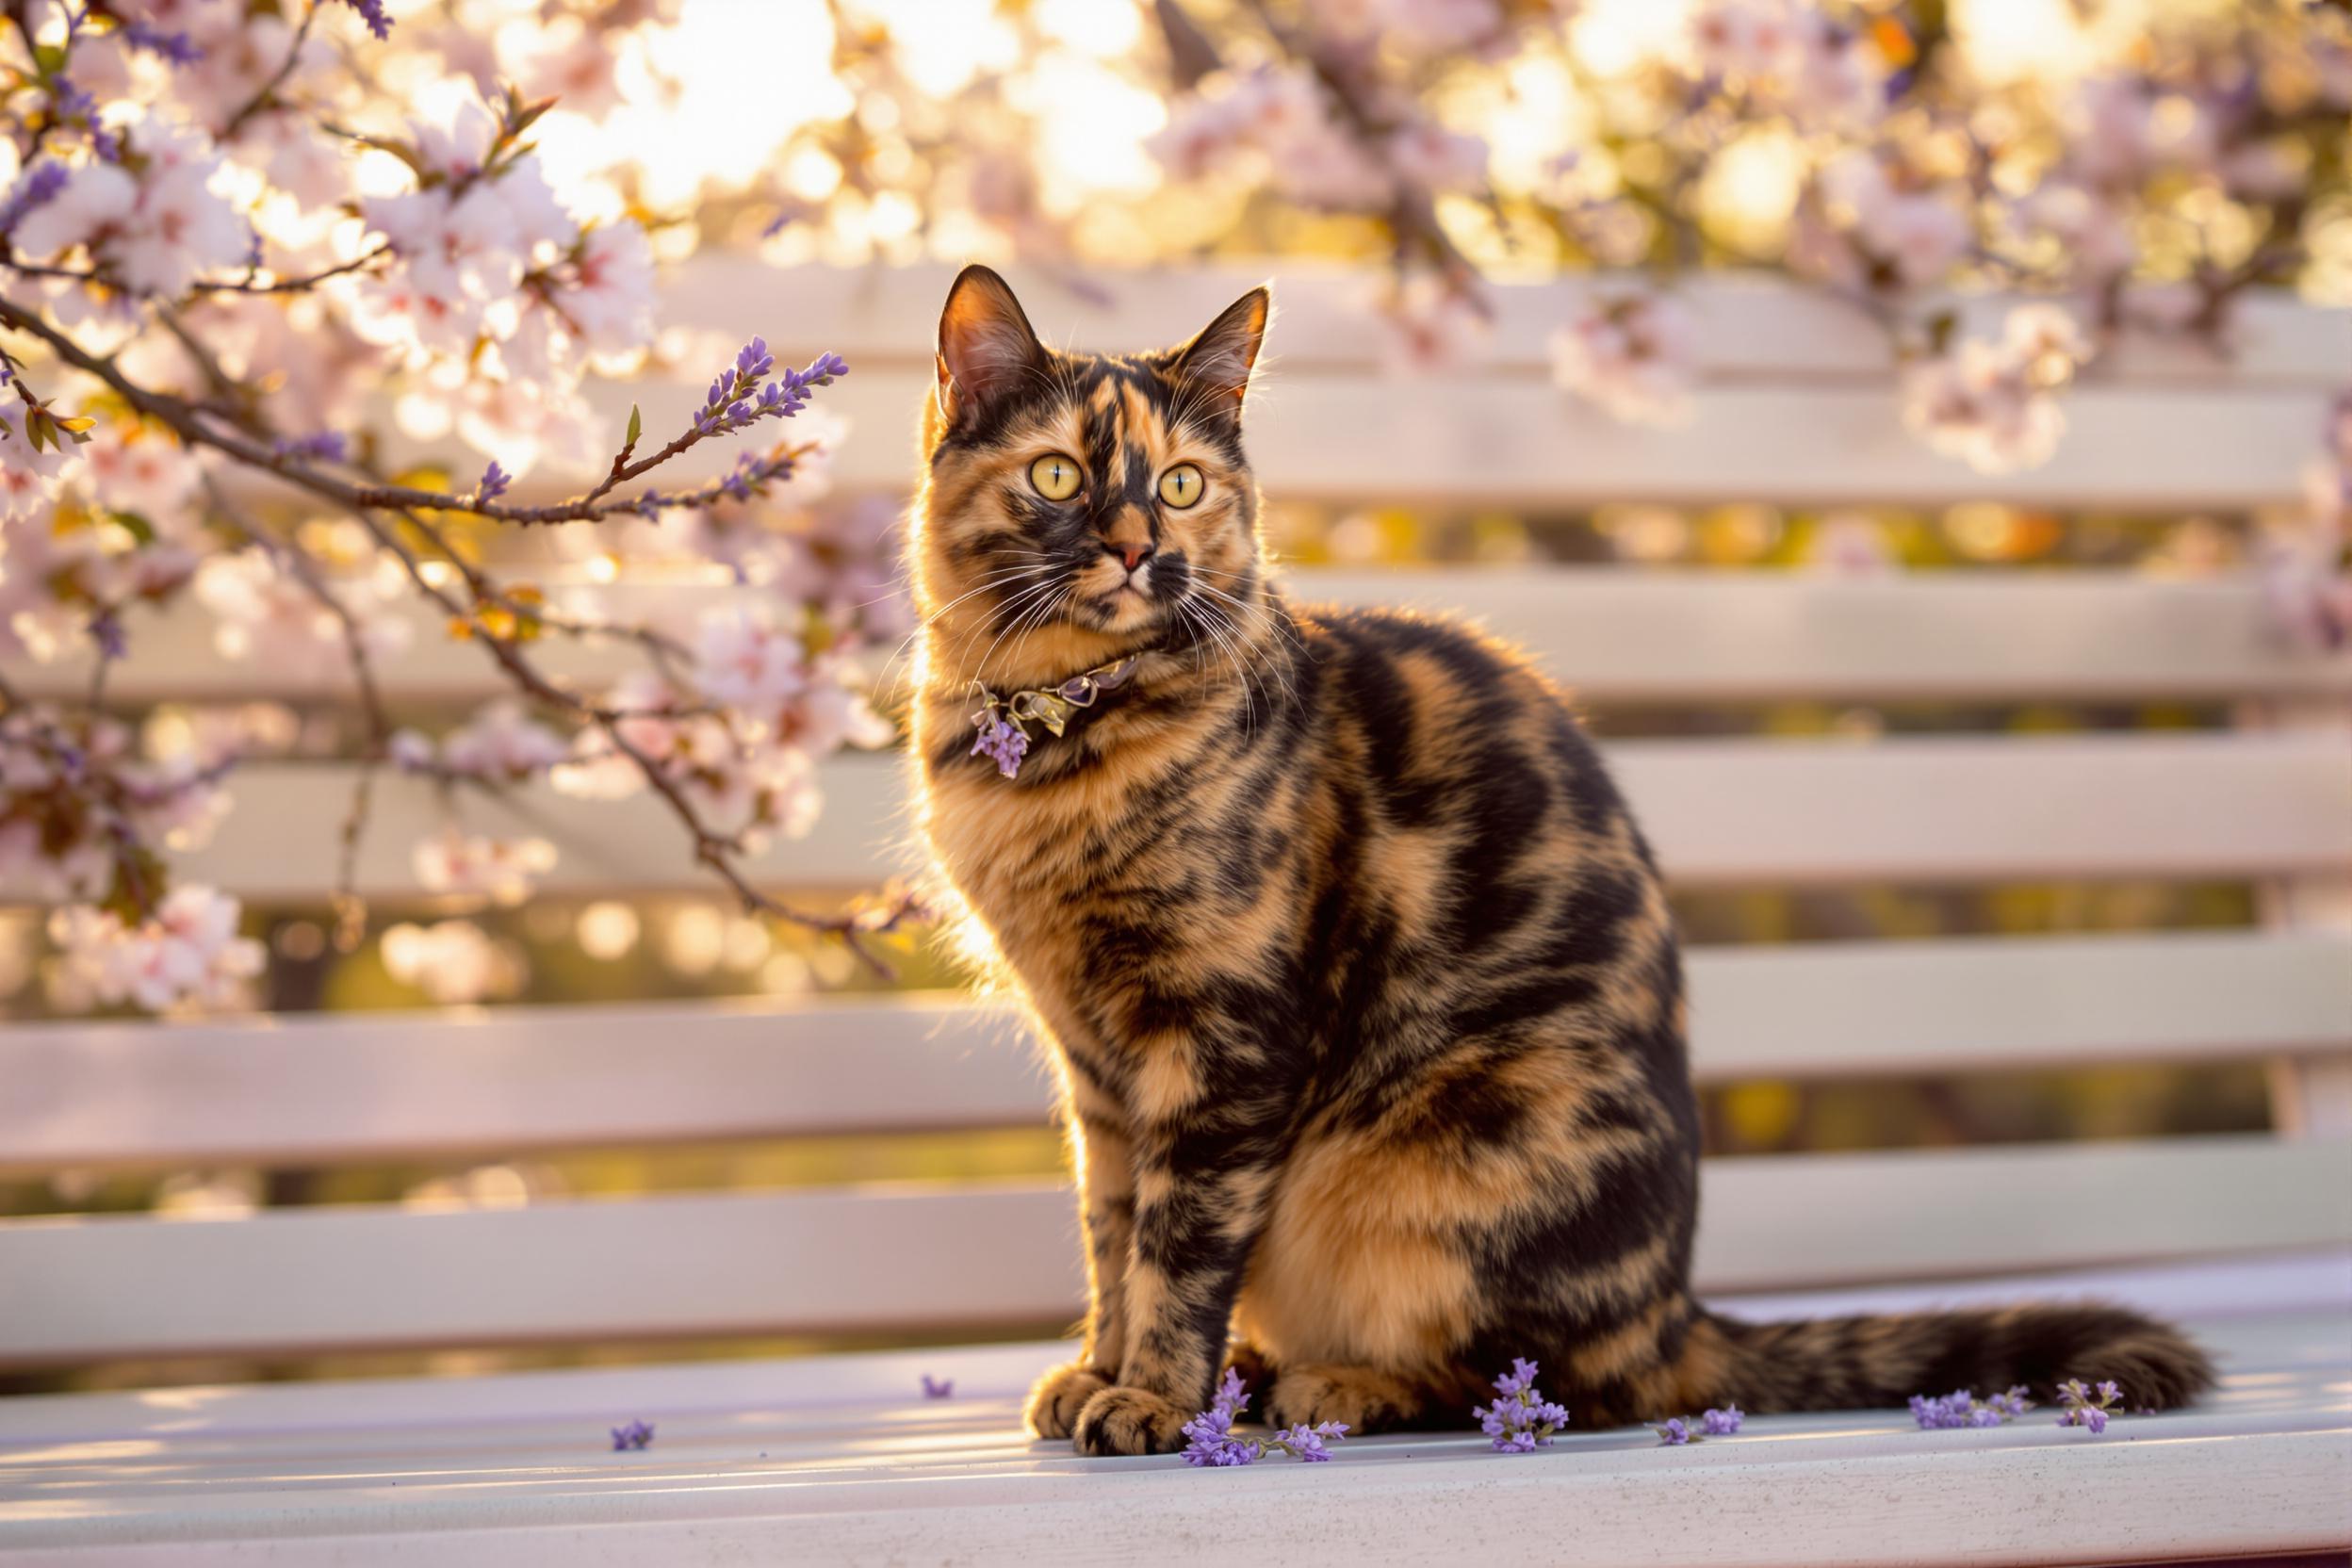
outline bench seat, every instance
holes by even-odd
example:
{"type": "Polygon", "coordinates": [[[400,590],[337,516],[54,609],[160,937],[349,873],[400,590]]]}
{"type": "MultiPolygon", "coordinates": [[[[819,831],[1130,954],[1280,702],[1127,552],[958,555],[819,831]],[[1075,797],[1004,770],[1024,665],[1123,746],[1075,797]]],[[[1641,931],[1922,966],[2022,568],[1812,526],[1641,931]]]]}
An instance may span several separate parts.
{"type": "Polygon", "coordinates": [[[1246,1472],[1195,1472],[1174,1458],[1084,1461],[1020,1431],[1021,1391],[1068,1347],[1040,1344],[922,1349],[796,1360],[34,1397],[0,1402],[0,1561],[15,1565],[434,1562],[442,1565],[958,1562],[1082,1563],[1212,1556],[1293,1564],[1589,1560],[1668,1564],[2019,1563],[2148,1561],[2340,1549],[2352,1542],[2352,1253],[2328,1249],[2231,1262],[1719,1301],[1725,1309],[1760,1317],[2094,1293],[2182,1317],[2222,1362],[2223,1387],[2191,1411],[2116,1420],[2103,1437],[2056,1426],[2048,1409],[2001,1429],[1921,1432],[1897,1410],[1753,1418],[1740,1435],[1667,1451],[1644,1428],[1571,1433],[1535,1456],[1495,1456],[1474,1432],[1351,1440],[1329,1466],[1270,1460],[1246,1472]],[[658,1428],[648,1450],[611,1453],[606,1429],[637,1418],[658,1428]],[[921,1397],[923,1374],[954,1379],[952,1399],[921,1397]]]}

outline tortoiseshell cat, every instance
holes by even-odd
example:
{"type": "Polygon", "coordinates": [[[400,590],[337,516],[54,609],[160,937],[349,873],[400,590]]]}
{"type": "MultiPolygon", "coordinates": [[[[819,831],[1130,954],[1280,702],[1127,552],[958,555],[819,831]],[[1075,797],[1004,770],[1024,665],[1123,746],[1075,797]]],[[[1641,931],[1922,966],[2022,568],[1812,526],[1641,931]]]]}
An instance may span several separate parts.
{"type": "Polygon", "coordinates": [[[1648,849],[1560,692],[1515,653],[1453,625],[1398,613],[1291,608],[1267,580],[1241,415],[1271,301],[1254,289],[1182,349],[1120,357],[1044,349],[1004,282],[977,266],[959,276],[944,307],[912,557],[923,626],[915,727],[929,842],[1055,1049],[1080,1184],[1091,1298],[1082,1354],[1036,1387],[1029,1424],[1092,1455],[1169,1451],[1231,1358],[1273,1422],[1344,1420],[1356,1429],[1461,1424],[1514,1356],[1540,1360],[1544,1388],[1588,1428],[1736,1403],[1757,1413],[1896,1403],[1911,1393],[2114,1378],[2135,1405],[2173,1406],[2211,1382],[2206,1358],[2173,1329],[2120,1308],[2070,1304],[1753,1326],[1707,1312],[1688,1290],[1698,1146],[1676,936],[1648,849]]]}

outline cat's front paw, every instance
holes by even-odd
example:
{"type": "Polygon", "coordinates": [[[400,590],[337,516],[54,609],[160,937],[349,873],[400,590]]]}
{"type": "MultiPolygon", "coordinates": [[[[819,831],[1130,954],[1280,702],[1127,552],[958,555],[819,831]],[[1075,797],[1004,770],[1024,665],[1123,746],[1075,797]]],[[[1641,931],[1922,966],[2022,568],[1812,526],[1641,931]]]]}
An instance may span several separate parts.
{"type": "Polygon", "coordinates": [[[1266,1402],[1266,1419],[1277,1427],[1334,1421],[1345,1424],[1352,1436],[1410,1426],[1421,1404],[1413,1389],[1401,1380],[1369,1367],[1336,1364],[1308,1364],[1282,1367],[1266,1402]]]}
{"type": "Polygon", "coordinates": [[[1090,1397],[1078,1417],[1073,1445],[1080,1454],[1094,1457],[1173,1452],[1184,1446],[1183,1427],[1191,1415],[1161,1396],[1138,1387],[1112,1386],[1103,1388],[1090,1397]]]}
{"type": "Polygon", "coordinates": [[[1037,1437],[1046,1439],[1069,1438],[1077,1429],[1080,1413],[1093,1396],[1108,1387],[1108,1379],[1085,1361],[1078,1361],[1048,1371],[1033,1387],[1026,1412],[1027,1427],[1037,1437]]]}

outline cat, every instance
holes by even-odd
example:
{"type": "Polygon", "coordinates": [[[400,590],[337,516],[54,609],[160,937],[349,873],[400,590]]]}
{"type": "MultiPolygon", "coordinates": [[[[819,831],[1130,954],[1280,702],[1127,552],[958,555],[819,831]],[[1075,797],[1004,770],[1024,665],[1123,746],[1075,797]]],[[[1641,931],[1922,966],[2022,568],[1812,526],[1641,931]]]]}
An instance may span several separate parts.
{"type": "Polygon", "coordinates": [[[1078,1183],[1090,1304],[1080,1355],[1037,1382],[1026,1413],[1032,1431],[1094,1456],[1171,1451],[1229,1364],[1243,1372],[1273,1423],[1343,1421],[1353,1431],[1468,1423],[1497,1370],[1535,1358],[1546,1391],[1587,1429],[1734,1404],[1760,1413],[1896,1404],[1911,1394],[2114,1379],[2134,1406],[2172,1407],[2211,1384],[2208,1360],[2177,1331],[2125,1309],[2090,1303],[1752,1325],[1708,1312],[1689,1291],[1699,1141],[1677,939],[1650,851],[1560,693],[1515,651],[1446,621],[1380,611],[1293,608],[1269,580],[1242,424],[1271,296],[1252,289],[1182,348],[1123,356],[1051,351],[996,273],[974,266],[956,278],[943,309],[908,553],[922,621],[912,725],[923,832],[982,942],[1053,1048],[1078,1183]]]}

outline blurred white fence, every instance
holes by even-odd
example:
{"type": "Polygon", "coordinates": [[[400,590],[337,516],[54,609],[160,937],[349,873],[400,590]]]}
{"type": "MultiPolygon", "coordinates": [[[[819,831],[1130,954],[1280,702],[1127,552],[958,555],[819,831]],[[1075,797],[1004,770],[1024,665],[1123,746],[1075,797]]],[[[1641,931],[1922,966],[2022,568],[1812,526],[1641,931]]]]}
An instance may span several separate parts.
{"type": "MultiPolygon", "coordinates": [[[[2266,889],[2267,926],[2246,931],[1700,949],[1691,957],[1696,1069],[1706,1081],[2259,1057],[2275,1064],[2280,1135],[1711,1160],[1698,1270],[1708,1290],[1981,1273],[2341,1243],[2352,1231],[2352,656],[2296,652],[2274,636],[2254,586],[2079,573],[1836,579],[1533,569],[1298,574],[1300,596],[1459,608],[1525,644],[1590,700],[1697,706],[1756,698],[2227,701],[2242,722],[2225,732],[1623,742],[1609,757],[1681,886],[2083,878],[2251,878],[2266,889]]],[[[1563,504],[1612,498],[2254,506],[2289,500],[2352,341],[2345,317],[2257,301],[2230,362],[2171,346],[2124,345],[2066,401],[2073,432],[2049,468],[1989,480],[1931,456],[1901,430],[1876,335],[1809,297],[1738,280],[1698,289],[1711,347],[1696,420],[1675,432],[1627,432],[1567,404],[1543,377],[1543,335],[1569,308],[1567,288],[1503,290],[1491,357],[1478,368],[1402,383],[1380,378],[1353,278],[1282,279],[1273,371],[1250,437],[1265,486],[1279,497],[1563,504]]],[[[115,1217],[0,1223],[0,1364],[145,1354],[1032,1322],[1073,1314],[1080,1286],[1069,1200],[1050,1184],[564,1200],[497,1212],[335,1206],[205,1224],[115,1217]]],[[[0,1047],[0,1168],[24,1170],[368,1161],[825,1132],[969,1128],[1040,1121],[1047,1093],[1012,1021],[933,997],[877,1003],[705,1004],[14,1027],[0,1047]]],[[[839,400],[858,421],[837,469],[851,488],[903,488],[945,272],[781,274],[711,262],[673,295],[678,321],[764,333],[782,357],[830,348],[857,366],[839,400]]],[[[350,780],[340,767],[288,764],[249,770],[237,809],[189,873],[260,898],[316,894],[328,880],[350,780]]],[[[524,795],[464,808],[486,826],[508,811],[564,848],[551,891],[699,887],[673,824],[654,809],[524,795]]],[[[777,847],[763,870],[807,884],[863,884],[899,864],[903,785],[891,760],[837,764],[816,838],[777,847]]],[[[1023,289],[1042,331],[1103,347],[1179,338],[1254,278],[1192,274],[1123,283],[1102,311],[1023,289]]],[[[118,698],[316,694],[319,674],[220,664],[191,622],[151,634],[110,685],[118,698]]],[[[405,849],[441,808],[433,792],[384,782],[359,881],[373,895],[413,894],[405,849]]],[[[406,694],[464,697],[496,691],[478,649],[425,637],[385,680],[406,694]]]]}

